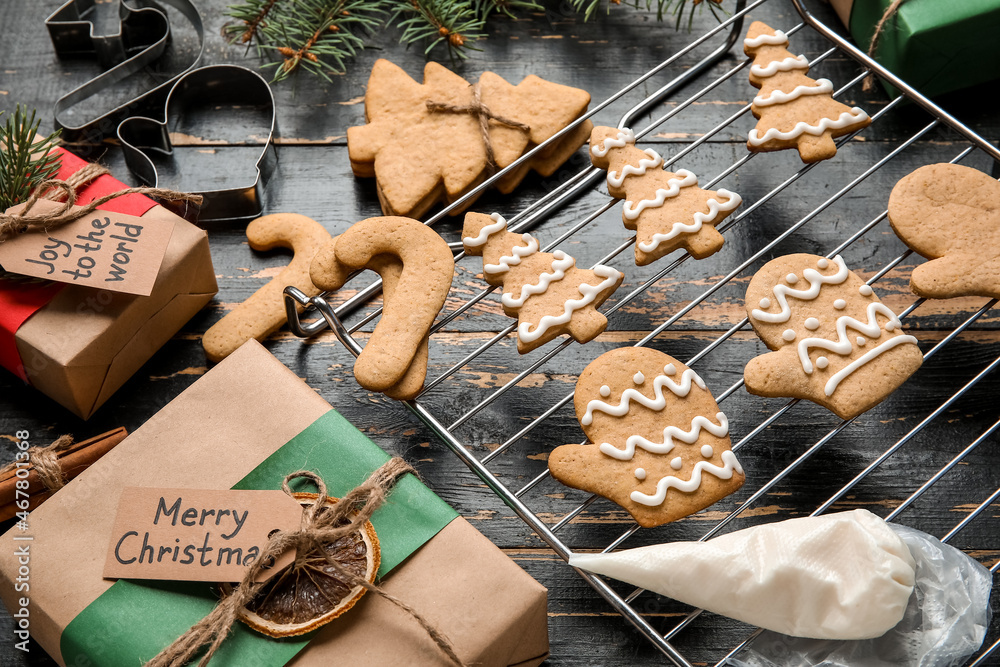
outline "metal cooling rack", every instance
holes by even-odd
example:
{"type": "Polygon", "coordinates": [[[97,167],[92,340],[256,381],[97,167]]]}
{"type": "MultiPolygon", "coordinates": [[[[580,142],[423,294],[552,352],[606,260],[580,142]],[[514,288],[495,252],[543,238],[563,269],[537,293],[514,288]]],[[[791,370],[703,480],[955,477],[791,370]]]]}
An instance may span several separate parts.
{"type": "MultiPolygon", "coordinates": [[[[593,495],[550,526],[528,507],[531,492],[549,476],[547,469],[520,488],[509,487],[490,468],[500,456],[510,456],[515,445],[548,418],[572,401],[572,393],[557,401],[491,451],[480,458],[457,431],[488,406],[576,342],[569,339],[549,345],[548,351],[449,425],[439,420],[421,400],[430,392],[445,391],[444,382],[517,329],[514,322],[428,383],[419,397],[405,404],[497,495],[564,560],[571,552],[558,533],[598,498],[593,495]]],[[[960,134],[971,144],[952,158],[955,163],[980,150],[993,160],[995,174],[1000,168],[1000,151],[870,58],[812,15],[800,0],[790,0],[802,21],[784,32],[790,36],[803,29],[814,30],[830,42],[830,48],[811,61],[811,66],[835,54],[856,60],[862,71],[833,94],[836,98],[874,72],[902,92],[872,117],[873,125],[908,99],[931,116],[927,124],[733,269],[635,344],[646,345],[846,194],[935,128],[942,125],[960,134]]],[[[627,111],[618,126],[631,127],[644,113],[686,85],[694,82],[726,55],[742,36],[744,16],[770,0],[739,0],[733,15],[589,111],[586,115],[425,222],[432,225],[571,130],[583,120],[597,114],[701,46],[718,47],[627,111]]],[[[340,341],[356,356],[362,348],[351,335],[379,316],[379,308],[348,328],[341,320],[380,291],[381,283],[377,280],[334,309],[323,295],[311,299],[294,288],[285,289],[291,330],[301,337],[311,336],[330,326],[340,341]],[[296,303],[315,308],[323,318],[304,323],[295,309],[296,303]]],[[[642,589],[623,597],[601,578],[578,570],[578,574],[676,665],[690,667],[690,662],[670,641],[702,613],[693,611],[663,635],[633,604],[642,589]]],[[[605,178],[605,171],[588,166],[508,220],[510,231],[523,232],[533,227],[605,178]]],[[[1000,366],[999,355],[813,512],[814,516],[826,511],[1000,366]]],[[[716,535],[852,423],[853,418],[835,426],[704,534],[702,541],[716,535]]],[[[891,522],[1000,429],[999,419],[942,467],[887,516],[891,522]]],[[[704,85],[698,91],[634,133],[638,140],[750,65],[745,60],[704,85]]],[[[716,228],[725,233],[823,162],[806,165],[716,228]]],[[[691,257],[684,253],[618,299],[604,312],[609,318],[691,257]]],[[[748,104],[672,156],[663,156],[665,170],[751,111],[748,104]]],[[[928,361],[998,303],[991,299],[924,354],[928,361]]],[[[549,252],[621,202],[611,198],[543,248],[549,252]]],[[[800,402],[792,399],[764,419],[731,447],[735,453],[800,402]]],[[[489,286],[441,317],[430,331],[433,335],[495,290],[489,286]]],[[[1000,498],[999,488],[983,500],[942,538],[946,543],[1000,498]]],[[[745,318],[684,362],[691,367],[749,324],[745,318]]],[[[830,259],[853,244],[888,217],[885,210],[826,254],[830,259]]],[[[708,190],[756,157],[749,152],[701,187],[708,190]]],[[[967,663],[971,667],[997,663],[999,639],[967,663]]],[[[909,250],[877,270],[867,283],[876,283],[911,254],[909,250]]],[[[636,523],[609,544],[604,551],[614,550],[640,528],[636,523]]],[[[631,247],[634,236],[598,261],[604,264],[631,247]]],[[[720,405],[743,386],[742,378],[715,398],[720,405]]],[[[759,629],[717,662],[719,667],[753,640],[759,629]]],[[[903,320],[925,302],[919,298],[898,315],[903,320]]],[[[464,256],[460,242],[451,244],[458,260],[464,256]]],[[[837,140],[840,147],[863,130],[837,140]]]]}

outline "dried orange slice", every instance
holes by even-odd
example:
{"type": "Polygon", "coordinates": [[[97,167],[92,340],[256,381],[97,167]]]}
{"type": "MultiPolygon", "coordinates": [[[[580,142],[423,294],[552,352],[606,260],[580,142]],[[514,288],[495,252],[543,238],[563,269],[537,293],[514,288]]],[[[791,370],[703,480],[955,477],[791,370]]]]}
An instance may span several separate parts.
{"type": "MultiPolygon", "coordinates": [[[[255,599],[240,609],[240,617],[247,625],[264,634],[276,638],[300,635],[311,631],[333,620],[351,608],[365,594],[366,589],[359,585],[353,586],[343,580],[340,575],[321,554],[317,553],[306,558],[303,567],[298,567],[293,563],[267,581],[255,599]]],[[[369,520],[362,529],[325,546],[326,552],[344,568],[370,582],[374,581],[380,562],[380,550],[378,538],[369,520]]],[[[319,494],[297,493],[293,495],[303,505],[310,505],[319,494]]],[[[338,499],[327,497],[328,504],[336,503],[338,499]]]]}

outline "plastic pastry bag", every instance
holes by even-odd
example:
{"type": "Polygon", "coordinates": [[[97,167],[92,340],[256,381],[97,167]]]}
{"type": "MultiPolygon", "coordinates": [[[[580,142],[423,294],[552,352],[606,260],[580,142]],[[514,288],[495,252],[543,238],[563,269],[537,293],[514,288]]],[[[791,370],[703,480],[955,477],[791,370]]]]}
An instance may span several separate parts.
{"type": "Polygon", "coordinates": [[[818,639],[863,639],[881,636],[900,622],[914,586],[914,562],[903,540],[880,518],[864,510],[787,520],[730,533],[705,542],[679,542],[656,545],[607,554],[573,554],[569,565],[625,581],[683,602],[783,634],[818,639]]]}
{"type": "Polygon", "coordinates": [[[728,662],[731,667],[919,667],[958,667],[981,647],[990,623],[990,596],[992,576],[988,569],[958,550],[912,528],[890,524],[891,529],[903,539],[914,558],[916,575],[915,588],[899,624],[880,638],[858,641],[813,640],[790,637],[767,631],[756,638],[750,646],[728,662]]]}

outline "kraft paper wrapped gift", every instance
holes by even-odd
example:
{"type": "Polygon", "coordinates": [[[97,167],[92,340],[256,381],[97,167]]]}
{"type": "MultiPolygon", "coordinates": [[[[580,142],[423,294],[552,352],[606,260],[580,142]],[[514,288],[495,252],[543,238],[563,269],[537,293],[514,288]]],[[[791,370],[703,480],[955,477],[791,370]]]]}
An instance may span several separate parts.
{"type": "MultiPolygon", "coordinates": [[[[106,202],[100,209],[139,216],[153,223],[172,226],[172,234],[150,296],[138,296],[82,286],[23,279],[0,271],[0,364],[80,417],[88,418],[194,315],[218,292],[206,232],[141,195],[129,195],[106,202]]],[[[80,190],[80,205],[102,196],[128,187],[106,174],[80,190]]],[[[63,149],[57,149],[62,155],[62,167],[56,177],[63,179],[82,168],[87,163],[63,149]]]]}
{"type": "MultiPolygon", "coordinates": [[[[18,610],[16,547],[27,543],[16,539],[30,534],[30,628],[33,637],[62,665],[140,666],[209,610],[216,601],[208,585],[171,582],[114,582],[101,577],[121,488],[128,486],[171,488],[276,488],[286,473],[305,467],[319,472],[329,484],[331,495],[342,495],[389,458],[257,342],[250,341],[206,374],[99,461],[30,515],[27,533],[14,528],[0,539],[0,593],[9,610],[18,610]]],[[[411,475],[403,479],[373,518],[382,546],[382,560],[399,563],[379,581],[386,591],[416,608],[449,637],[463,661],[480,666],[538,666],[548,654],[546,590],[411,475]],[[407,556],[399,552],[417,523],[433,524],[432,537],[407,556]],[[379,525],[382,511],[403,511],[393,533],[379,525]]],[[[450,664],[415,620],[376,595],[368,594],[344,615],[317,631],[296,657],[296,639],[270,640],[238,623],[211,665],[238,667],[361,665],[441,665],[450,664]]]]}

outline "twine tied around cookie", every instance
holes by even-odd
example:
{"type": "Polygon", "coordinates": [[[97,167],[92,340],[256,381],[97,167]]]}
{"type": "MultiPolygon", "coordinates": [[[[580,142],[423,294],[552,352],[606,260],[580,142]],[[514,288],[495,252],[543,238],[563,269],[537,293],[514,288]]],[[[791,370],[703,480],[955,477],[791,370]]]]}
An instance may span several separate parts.
{"type": "Polygon", "coordinates": [[[444,654],[456,665],[464,666],[447,637],[412,607],[386,592],[379,586],[350,572],[330,556],[323,547],[364,528],[364,524],[383,503],[398,480],[408,473],[415,473],[412,467],[399,457],[394,457],[378,469],[364,482],[332,505],[328,503],[326,485],[320,476],[310,471],[299,471],[288,474],[282,482],[282,489],[286,494],[293,495],[288,483],[295,478],[308,478],[318,487],[318,496],[311,506],[304,507],[299,530],[275,532],[233,592],[222,599],[210,613],[147,663],[145,667],[182,667],[195,657],[207,643],[208,648],[198,665],[205,667],[220,646],[239,616],[239,610],[252,601],[264,585],[255,582],[265,565],[292,548],[296,550],[296,565],[301,566],[308,555],[319,553],[336,572],[353,586],[361,586],[369,592],[380,596],[412,616],[424,629],[444,654]]]}
{"type": "MultiPolygon", "coordinates": [[[[867,53],[870,57],[874,58],[876,53],[879,40],[884,30],[886,23],[896,14],[901,4],[906,0],[893,0],[893,2],[888,6],[876,25],[867,53]]],[[[874,87],[874,73],[870,72],[865,78],[862,89],[867,93],[874,87]]]]}
{"type": "MultiPolygon", "coordinates": [[[[65,486],[66,480],[59,462],[59,454],[70,448],[74,443],[73,437],[69,435],[62,435],[47,446],[31,447],[26,450],[27,460],[34,469],[45,488],[51,491],[56,491],[65,486]]],[[[0,475],[4,474],[17,468],[17,460],[0,468],[0,475]]]]}
{"type": "Polygon", "coordinates": [[[43,181],[30,196],[21,212],[12,214],[0,213],[0,243],[16,235],[35,229],[46,229],[64,224],[88,215],[104,203],[129,194],[141,194],[172,201],[188,201],[200,205],[203,199],[201,195],[190,194],[162,188],[140,187],[128,188],[102,196],[73,211],[78,196],[77,190],[93,180],[109,172],[103,166],[91,163],[64,180],[54,179],[43,181]],[[31,210],[40,198],[56,201],[65,197],[60,207],[49,212],[30,214],[31,210]]]}
{"type": "Polygon", "coordinates": [[[493,120],[497,122],[530,133],[530,126],[515,120],[510,119],[494,113],[481,101],[481,91],[479,83],[471,85],[473,92],[473,98],[471,103],[466,105],[456,105],[427,100],[426,105],[429,111],[435,111],[462,114],[471,114],[477,117],[482,139],[486,150],[487,168],[490,175],[495,174],[497,167],[489,130],[489,121],[493,120]]]}

